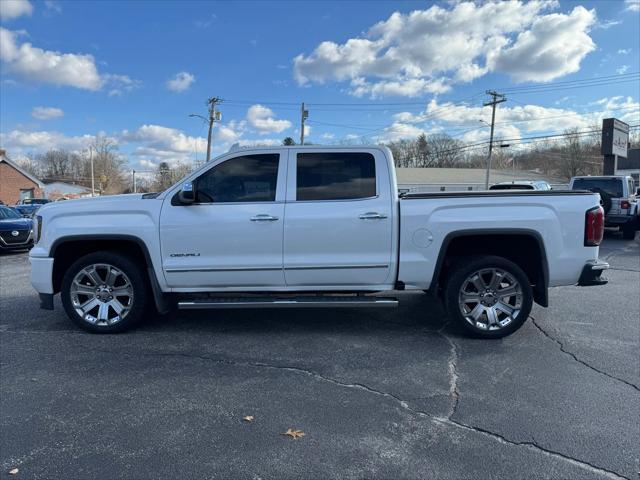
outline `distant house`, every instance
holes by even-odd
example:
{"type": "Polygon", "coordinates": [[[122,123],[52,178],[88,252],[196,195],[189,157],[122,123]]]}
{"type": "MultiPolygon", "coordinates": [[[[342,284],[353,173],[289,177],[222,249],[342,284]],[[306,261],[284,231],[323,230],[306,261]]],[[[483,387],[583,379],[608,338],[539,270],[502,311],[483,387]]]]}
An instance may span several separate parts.
{"type": "Polygon", "coordinates": [[[43,194],[44,184],[38,179],[26,171],[14,162],[8,159],[5,151],[0,149],[0,201],[8,205],[15,205],[19,200],[27,198],[42,198],[43,194]]]}
{"type": "Polygon", "coordinates": [[[45,185],[44,190],[45,197],[51,200],[57,200],[61,198],[70,199],[82,198],[91,196],[91,189],[77,185],[61,182],[52,182],[45,185]]]}

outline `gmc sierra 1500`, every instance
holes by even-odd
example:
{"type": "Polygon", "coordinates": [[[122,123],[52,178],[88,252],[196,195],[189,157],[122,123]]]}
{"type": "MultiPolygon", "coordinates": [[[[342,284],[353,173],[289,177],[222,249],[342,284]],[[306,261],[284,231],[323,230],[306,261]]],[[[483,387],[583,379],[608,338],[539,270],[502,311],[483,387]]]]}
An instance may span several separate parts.
{"type": "Polygon", "coordinates": [[[547,307],[547,288],[562,285],[595,285],[607,283],[600,275],[609,265],[597,259],[603,232],[603,213],[597,193],[578,191],[495,191],[398,195],[392,153],[385,147],[331,147],[307,146],[241,150],[220,156],[162,193],[112,196],[47,204],[38,213],[35,226],[36,244],[30,253],[32,285],[40,293],[42,308],[53,309],[53,295],[60,292],[65,311],[78,326],[93,332],[115,332],[131,327],[149,313],[177,308],[394,307],[399,301],[388,296],[375,296],[375,292],[402,290],[428,291],[442,299],[451,318],[473,335],[488,338],[502,337],[516,331],[526,320],[534,301],[547,307]]]}

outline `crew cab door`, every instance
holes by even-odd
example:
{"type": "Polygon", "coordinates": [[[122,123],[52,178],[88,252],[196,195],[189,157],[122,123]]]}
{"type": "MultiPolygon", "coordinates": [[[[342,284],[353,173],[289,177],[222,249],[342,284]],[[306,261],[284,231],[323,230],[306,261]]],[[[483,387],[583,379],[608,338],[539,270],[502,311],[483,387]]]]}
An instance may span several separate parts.
{"type": "Polygon", "coordinates": [[[380,150],[372,149],[338,151],[317,149],[294,149],[290,151],[287,185],[287,200],[285,216],[284,247],[284,267],[287,286],[308,287],[336,287],[343,288],[379,285],[392,282],[392,249],[394,216],[387,160],[380,150]]]}
{"type": "Polygon", "coordinates": [[[238,153],[218,161],[209,169],[191,179],[195,190],[195,203],[186,205],[181,204],[176,193],[165,199],[160,218],[160,240],[164,273],[168,285],[173,288],[208,289],[260,289],[266,287],[280,287],[284,285],[284,278],[282,261],[285,183],[287,163],[287,151],[270,151],[262,153],[238,153]]]}

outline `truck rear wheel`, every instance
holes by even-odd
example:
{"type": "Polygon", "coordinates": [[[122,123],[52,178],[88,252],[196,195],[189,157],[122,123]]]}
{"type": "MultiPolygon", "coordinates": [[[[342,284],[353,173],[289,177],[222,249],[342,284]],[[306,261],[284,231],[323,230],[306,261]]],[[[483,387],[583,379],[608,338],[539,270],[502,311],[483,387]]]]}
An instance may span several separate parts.
{"type": "Polygon", "coordinates": [[[528,277],[518,265],[507,259],[496,256],[471,256],[459,261],[453,266],[445,287],[445,301],[449,317],[472,336],[483,338],[502,338],[516,331],[524,324],[532,308],[533,294],[528,277]]]}
{"type": "Polygon", "coordinates": [[[147,292],[147,283],[142,273],[142,269],[132,260],[126,256],[113,252],[96,252],[84,256],[71,265],[63,277],[61,288],[61,299],[65,310],[70,319],[82,329],[95,333],[114,333],[123,331],[134,326],[142,319],[146,309],[149,296],[147,292]]]}

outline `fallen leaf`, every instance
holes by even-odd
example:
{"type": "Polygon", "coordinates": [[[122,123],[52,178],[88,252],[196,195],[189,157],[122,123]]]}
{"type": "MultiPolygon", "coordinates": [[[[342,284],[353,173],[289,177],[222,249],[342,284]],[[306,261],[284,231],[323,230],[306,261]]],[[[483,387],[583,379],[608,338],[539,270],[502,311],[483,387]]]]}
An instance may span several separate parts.
{"type": "Polygon", "coordinates": [[[11,475],[16,475],[19,471],[18,467],[13,469],[8,472],[11,475]]]}
{"type": "Polygon", "coordinates": [[[302,437],[306,435],[305,434],[304,432],[300,430],[293,430],[290,428],[285,432],[280,435],[284,435],[292,437],[293,439],[297,439],[302,437]]]}
{"type": "Polygon", "coordinates": [[[254,416],[248,415],[249,416],[245,416],[244,415],[243,420],[247,422],[252,422],[254,420],[254,416]]]}

